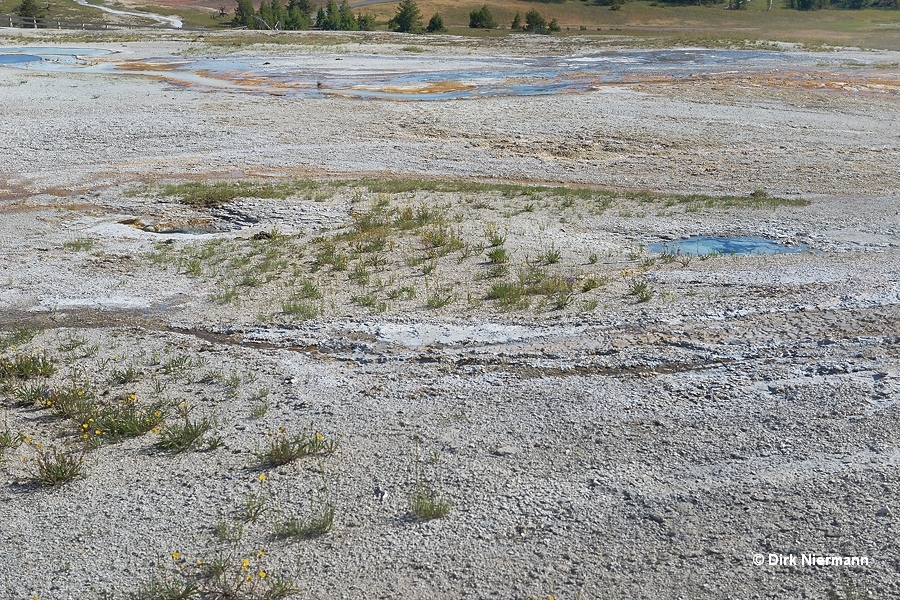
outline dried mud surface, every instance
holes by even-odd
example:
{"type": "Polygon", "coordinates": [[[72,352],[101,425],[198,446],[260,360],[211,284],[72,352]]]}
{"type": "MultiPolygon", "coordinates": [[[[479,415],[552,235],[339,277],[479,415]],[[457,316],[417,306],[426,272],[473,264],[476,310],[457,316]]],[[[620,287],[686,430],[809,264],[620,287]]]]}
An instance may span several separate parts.
{"type": "MultiPolygon", "coordinates": [[[[900,104],[892,94],[735,76],[687,83],[642,82],[574,94],[432,102],[397,102],[204,92],[130,74],[47,74],[0,67],[0,332],[36,327],[38,335],[3,351],[3,358],[45,350],[59,365],[46,390],[79,384],[102,401],[133,393],[143,401],[159,397],[215,419],[219,448],[175,455],[159,450],[154,432],[87,451],[83,477],[49,490],[33,483],[38,448],[79,447],[79,427],[38,404],[24,405],[7,389],[5,427],[27,433],[32,443],[6,450],[0,469],[0,597],[58,599],[129,597],[155,576],[202,570],[194,563],[228,555],[236,582],[243,557],[253,557],[253,571],[291,576],[302,597],[819,598],[854,586],[881,600],[899,597],[900,337],[900,104]],[[335,236],[384,199],[392,206],[439,207],[463,240],[474,245],[490,222],[506,233],[510,278],[551,247],[561,255],[546,271],[575,287],[562,307],[545,298],[505,309],[485,296],[487,259],[455,253],[436,258],[433,274],[409,259],[423,252],[420,237],[398,234],[366,286],[348,280],[348,271],[310,271],[321,237],[335,236]],[[250,179],[394,177],[597,186],[622,192],[610,202],[485,191],[370,192],[351,183],[281,200],[248,198],[213,209],[192,208],[162,194],[159,182],[250,179]],[[217,302],[231,276],[180,259],[203,247],[265,248],[274,227],[288,264],[258,287],[236,285],[237,301],[217,302]],[[798,254],[651,261],[639,246],[693,235],[760,236],[810,248],[798,254]],[[290,432],[314,429],[339,442],[336,453],[269,469],[258,456],[281,427],[290,432]],[[808,199],[807,205],[701,206],[666,202],[665,193],[750,194],[808,199]],[[325,502],[336,508],[331,531],[309,539],[280,539],[276,527],[290,517],[314,514],[325,502]],[[448,516],[423,523],[409,516],[417,464],[420,477],[452,504],[448,516]],[[325,293],[318,314],[307,320],[282,310],[291,289],[307,277],[325,293]],[[233,529],[250,493],[269,499],[269,510],[235,537],[233,529]],[[800,554],[868,557],[867,567],[802,566],[800,554]],[[438,309],[425,306],[434,289],[449,289],[452,302],[438,309]],[[646,303],[635,300],[633,283],[646,282],[655,293],[646,303]],[[382,313],[353,299],[365,291],[384,302],[382,313]],[[796,555],[798,566],[768,564],[769,555],[796,555]],[[137,369],[134,382],[117,383],[116,369],[137,369]],[[387,289],[405,285],[415,294],[388,299],[387,289]],[[649,190],[651,199],[625,195],[649,190]]],[[[443,62],[461,55],[525,55],[590,51],[594,42],[511,39],[446,43],[426,49],[443,62]]],[[[241,48],[246,54],[401,53],[403,37],[351,36],[344,45],[241,48]]],[[[216,44],[161,40],[64,44],[118,49],[137,59],[223,51],[216,44]]],[[[895,54],[823,53],[822,62],[898,64],[895,54]]]]}

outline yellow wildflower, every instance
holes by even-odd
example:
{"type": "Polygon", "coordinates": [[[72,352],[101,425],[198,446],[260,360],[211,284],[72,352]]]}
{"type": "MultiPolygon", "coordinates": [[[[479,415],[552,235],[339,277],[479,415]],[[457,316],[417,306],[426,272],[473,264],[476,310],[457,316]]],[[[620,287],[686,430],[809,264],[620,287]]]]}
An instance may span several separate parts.
{"type": "Polygon", "coordinates": [[[262,579],[266,577],[266,572],[264,571],[259,571],[258,576],[261,580],[262,579]]]}
{"type": "Polygon", "coordinates": [[[180,552],[176,551],[173,551],[171,555],[173,560],[178,561],[181,556],[180,552]]]}
{"type": "Polygon", "coordinates": [[[259,476],[259,480],[263,482],[267,480],[267,476],[264,474],[260,474],[259,476]]]}

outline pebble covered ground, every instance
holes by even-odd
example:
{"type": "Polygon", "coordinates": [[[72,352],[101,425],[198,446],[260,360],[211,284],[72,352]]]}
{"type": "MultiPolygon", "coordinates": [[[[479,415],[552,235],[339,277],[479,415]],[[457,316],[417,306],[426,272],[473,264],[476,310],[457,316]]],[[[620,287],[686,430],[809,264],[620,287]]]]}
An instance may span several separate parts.
{"type": "MultiPolygon", "coordinates": [[[[0,69],[0,256],[0,443],[1,598],[171,598],[177,585],[250,598],[295,597],[738,598],[900,597],[898,468],[900,436],[900,220],[897,213],[898,103],[891,95],[702,82],[629,85],[580,94],[442,102],[300,99],[191,90],[140,76],[28,72],[0,69]],[[695,236],[760,236],[805,250],[795,254],[691,257],[648,253],[646,244],[695,236]],[[283,199],[252,191],[212,207],[189,202],[190,190],[167,183],[290,183],[283,199]],[[56,449],[81,462],[81,475],[58,487],[35,480],[56,449]],[[209,428],[184,452],[165,445],[177,425],[205,423],[209,428]],[[121,434],[103,415],[143,407],[138,434],[121,434]],[[276,466],[272,448],[285,441],[301,444],[305,455],[276,466]],[[419,494],[444,517],[417,519],[410,503],[419,494]],[[865,565],[803,564],[818,557],[865,558],[865,565]],[[53,365],[39,374],[20,366],[41,357],[53,365]]],[[[188,37],[154,40],[87,38],[62,43],[123,50],[138,58],[228,51],[188,37]]],[[[243,47],[243,53],[401,53],[396,35],[333,43],[243,47]]],[[[513,39],[435,45],[436,61],[462,54],[532,55],[534,41],[513,39]]],[[[823,52],[822,61],[896,64],[895,54],[823,52]]],[[[598,50],[595,41],[549,41],[555,53],[598,50]]],[[[36,43],[4,32],[4,44],[36,43]]]]}

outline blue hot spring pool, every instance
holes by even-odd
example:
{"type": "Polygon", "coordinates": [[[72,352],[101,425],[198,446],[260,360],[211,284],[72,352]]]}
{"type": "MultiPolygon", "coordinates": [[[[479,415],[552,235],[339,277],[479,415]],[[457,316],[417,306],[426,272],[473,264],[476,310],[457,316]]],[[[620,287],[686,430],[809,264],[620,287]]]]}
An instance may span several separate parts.
{"type": "Polygon", "coordinates": [[[749,255],[758,254],[788,254],[801,252],[809,248],[801,244],[788,246],[769,239],[758,237],[715,237],[697,236],[681,240],[661,242],[648,245],[648,250],[655,253],[673,252],[685,255],[701,256],[705,255],[728,254],[749,255]]]}

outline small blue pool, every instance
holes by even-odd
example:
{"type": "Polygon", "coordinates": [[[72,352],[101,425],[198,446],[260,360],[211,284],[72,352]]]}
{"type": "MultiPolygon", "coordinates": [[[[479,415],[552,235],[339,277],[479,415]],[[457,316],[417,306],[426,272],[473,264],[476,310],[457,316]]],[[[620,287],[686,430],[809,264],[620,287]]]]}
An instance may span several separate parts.
{"type": "Polygon", "coordinates": [[[40,57],[26,54],[0,54],[0,64],[16,64],[37,61],[41,60],[40,57]]]}
{"type": "Polygon", "coordinates": [[[682,240],[656,243],[648,245],[648,251],[659,253],[676,253],[684,255],[701,256],[707,255],[730,254],[750,255],[755,254],[788,254],[801,252],[808,249],[807,245],[799,244],[788,246],[769,239],[758,237],[712,237],[698,236],[682,240]]]}

